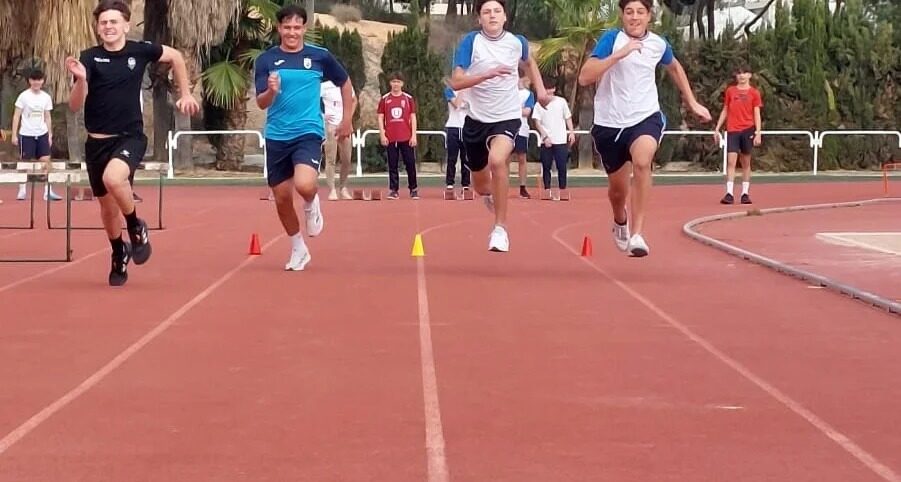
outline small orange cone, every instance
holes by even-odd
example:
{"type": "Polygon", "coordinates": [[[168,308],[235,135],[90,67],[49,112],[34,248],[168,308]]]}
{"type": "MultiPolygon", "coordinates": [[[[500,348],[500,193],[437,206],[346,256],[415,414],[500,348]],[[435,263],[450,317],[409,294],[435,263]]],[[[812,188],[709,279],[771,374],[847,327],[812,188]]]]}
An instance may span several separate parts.
{"type": "Polygon", "coordinates": [[[254,233],[252,236],[250,244],[249,253],[251,255],[260,255],[261,253],[260,242],[258,234],[254,233]]]}
{"type": "Polygon", "coordinates": [[[591,238],[586,235],[583,239],[581,254],[582,257],[588,257],[592,256],[592,245],[591,238]]]}

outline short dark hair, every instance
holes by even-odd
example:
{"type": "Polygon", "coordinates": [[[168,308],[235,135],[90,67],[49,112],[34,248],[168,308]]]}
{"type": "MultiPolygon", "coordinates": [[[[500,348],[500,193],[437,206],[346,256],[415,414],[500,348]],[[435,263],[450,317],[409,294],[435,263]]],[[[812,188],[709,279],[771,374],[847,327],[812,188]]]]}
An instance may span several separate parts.
{"type": "Polygon", "coordinates": [[[752,71],[749,64],[740,64],[735,68],[734,73],[735,75],[743,73],[751,73],[752,71]]]}
{"type": "Polygon", "coordinates": [[[276,14],[277,23],[281,23],[285,20],[294,17],[299,17],[303,22],[305,26],[308,18],[306,10],[302,7],[296,4],[290,4],[280,8],[276,14]]]}
{"type": "Polygon", "coordinates": [[[500,4],[506,13],[506,7],[505,0],[476,0],[474,7],[476,15],[480,15],[482,7],[487,3],[491,1],[494,1],[500,4]]]}
{"type": "Polygon", "coordinates": [[[121,0],[101,0],[93,11],[93,16],[95,21],[99,20],[99,16],[103,13],[109,10],[116,10],[120,12],[126,21],[130,21],[131,12],[128,4],[121,0]]]}
{"type": "Polygon", "coordinates": [[[557,79],[549,75],[542,75],[542,82],[546,89],[547,88],[555,88],[556,90],[557,79]]]}
{"type": "Polygon", "coordinates": [[[389,82],[393,80],[398,80],[402,82],[406,82],[402,73],[398,71],[395,71],[390,74],[388,78],[389,82]]]}
{"type": "Polygon", "coordinates": [[[628,4],[637,1],[641,3],[647,10],[651,11],[653,8],[653,0],[619,0],[619,6],[620,10],[624,10],[628,4]]]}
{"type": "Polygon", "coordinates": [[[42,70],[38,68],[34,68],[29,72],[28,79],[31,80],[43,80],[45,79],[45,75],[43,71],[42,70]]]}

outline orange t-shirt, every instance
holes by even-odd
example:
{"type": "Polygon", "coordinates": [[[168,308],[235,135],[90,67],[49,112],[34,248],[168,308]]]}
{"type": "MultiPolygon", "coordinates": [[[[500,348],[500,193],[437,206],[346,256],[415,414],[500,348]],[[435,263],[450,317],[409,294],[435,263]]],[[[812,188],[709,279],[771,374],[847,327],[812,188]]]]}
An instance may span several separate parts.
{"type": "Polygon", "coordinates": [[[727,132],[739,132],[755,126],[754,111],[754,107],[762,107],[762,99],[758,90],[753,87],[746,89],[740,89],[736,86],[729,86],[725,92],[724,105],[727,109],[727,117],[726,128],[727,132]]]}

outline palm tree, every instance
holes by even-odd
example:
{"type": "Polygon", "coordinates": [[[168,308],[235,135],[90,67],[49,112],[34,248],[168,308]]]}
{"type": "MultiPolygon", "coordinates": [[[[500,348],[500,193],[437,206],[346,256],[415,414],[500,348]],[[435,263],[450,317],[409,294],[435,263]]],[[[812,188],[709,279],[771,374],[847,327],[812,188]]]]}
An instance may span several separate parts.
{"type": "MultiPolygon", "coordinates": [[[[247,117],[246,105],[250,98],[248,94],[252,87],[251,80],[254,61],[266,48],[279,42],[275,27],[277,11],[285,1],[261,0],[246,0],[238,22],[231,25],[226,34],[224,42],[210,50],[204,61],[205,68],[202,74],[205,103],[205,115],[208,122],[228,131],[245,129],[247,117]]],[[[212,138],[211,142],[216,149],[216,169],[221,170],[236,170],[242,164],[246,137],[242,135],[227,135],[220,138],[212,138]]],[[[305,41],[314,44],[321,44],[321,31],[314,25],[306,30],[305,41]]],[[[312,16],[308,20],[308,24],[315,25],[312,16]]]]}
{"type": "MultiPolygon", "coordinates": [[[[540,48],[536,56],[541,72],[552,73],[565,80],[569,96],[568,101],[572,112],[577,113],[577,124],[580,129],[588,129],[593,121],[592,102],[594,87],[580,87],[577,80],[579,70],[590,54],[596,41],[603,31],[617,25],[619,11],[615,0],[545,0],[557,22],[557,36],[540,41],[540,48]]],[[[593,168],[593,152],[590,139],[586,136],[579,136],[579,168],[593,168]]]]}
{"type": "MultiPolygon", "coordinates": [[[[52,96],[55,104],[66,102],[70,94],[70,76],[64,66],[63,60],[68,56],[77,56],[80,51],[96,43],[92,12],[97,2],[93,0],[39,0],[32,2],[25,0],[19,6],[18,12],[26,12],[29,8],[34,8],[35,20],[32,41],[34,57],[41,61],[45,74],[45,87],[52,96]]],[[[67,139],[70,160],[79,161],[83,159],[83,146],[78,114],[71,112],[67,107],[66,111],[67,139]]]]}
{"type": "MultiPolygon", "coordinates": [[[[238,14],[242,12],[243,0],[169,0],[167,12],[167,28],[171,36],[171,44],[185,56],[192,93],[200,79],[200,61],[204,53],[213,46],[221,44],[230,25],[236,21],[238,14]]],[[[191,167],[193,154],[189,137],[178,144],[176,164],[179,167],[191,167]]],[[[191,130],[191,118],[176,112],[175,117],[175,130],[191,130]]],[[[147,8],[153,4],[149,3],[145,7],[145,16],[159,14],[159,12],[147,12],[147,8]]]]}

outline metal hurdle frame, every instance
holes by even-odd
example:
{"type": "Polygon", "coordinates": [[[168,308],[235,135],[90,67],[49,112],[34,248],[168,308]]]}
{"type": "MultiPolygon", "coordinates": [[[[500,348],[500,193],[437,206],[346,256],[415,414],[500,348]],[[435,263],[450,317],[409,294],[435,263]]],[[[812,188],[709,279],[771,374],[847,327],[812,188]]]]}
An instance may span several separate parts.
{"type": "MultiPolygon", "coordinates": [[[[19,259],[7,258],[0,258],[0,262],[11,263],[28,263],[51,262],[71,262],[73,259],[73,251],[71,245],[71,234],[72,230],[71,215],[71,174],[67,173],[51,173],[49,174],[29,173],[18,174],[18,182],[30,182],[32,186],[32,205],[33,207],[34,187],[38,182],[44,182],[51,186],[54,179],[64,179],[65,189],[66,220],[65,233],[65,255],[61,258],[23,258],[19,259]]],[[[32,211],[32,227],[22,229],[33,229],[33,208],[32,211]]],[[[47,201],[48,206],[51,201],[47,201]]]]}
{"type": "MultiPolygon", "coordinates": [[[[164,171],[168,169],[166,163],[152,162],[141,163],[138,170],[151,171],[157,171],[159,176],[158,185],[158,198],[157,207],[158,217],[156,227],[147,225],[149,230],[164,230],[163,217],[163,199],[164,171]]],[[[67,208],[67,222],[66,226],[61,226],[53,225],[51,211],[51,201],[46,202],[46,216],[47,228],[53,230],[61,229],[80,230],[101,230],[106,229],[102,226],[73,226],[68,212],[71,208],[67,208]]],[[[86,163],[73,163],[81,170],[86,170],[86,163]]],[[[67,204],[71,203],[71,186],[67,190],[67,204]]],[[[76,182],[80,181],[80,175],[76,180],[76,182]]]]}

